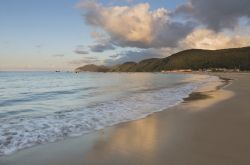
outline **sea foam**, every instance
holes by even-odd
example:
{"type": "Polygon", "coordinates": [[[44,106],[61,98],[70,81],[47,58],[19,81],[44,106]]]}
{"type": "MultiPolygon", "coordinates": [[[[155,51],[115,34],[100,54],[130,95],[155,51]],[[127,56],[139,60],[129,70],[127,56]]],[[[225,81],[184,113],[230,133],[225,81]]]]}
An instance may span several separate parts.
{"type": "Polygon", "coordinates": [[[83,107],[79,107],[63,111],[59,111],[45,115],[31,116],[33,115],[23,115],[12,117],[5,117],[0,119],[1,123],[0,128],[0,155],[7,155],[19,150],[40,144],[43,144],[62,140],[68,137],[79,136],[92,131],[97,130],[120,123],[143,118],[153,113],[167,109],[180,103],[194,91],[210,82],[218,81],[218,77],[208,76],[203,76],[203,77],[192,82],[186,82],[172,87],[149,90],[142,90],[135,92],[128,97],[124,96],[119,98],[92,104],[83,107]]]}

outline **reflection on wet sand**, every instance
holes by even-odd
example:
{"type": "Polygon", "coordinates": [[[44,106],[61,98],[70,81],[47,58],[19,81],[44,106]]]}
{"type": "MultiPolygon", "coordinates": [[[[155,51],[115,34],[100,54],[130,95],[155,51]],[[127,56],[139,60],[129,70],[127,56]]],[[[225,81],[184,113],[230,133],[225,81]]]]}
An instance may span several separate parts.
{"type": "Polygon", "coordinates": [[[157,137],[159,129],[157,129],[158,122],[153,115],[145,120],[140,120],[125,124],[121,124],[118,129],[113,130],[113,132],[107,137],[105,133],[100,131],[98,140],[96,142],[89,152],[85,153],[84,157],[84,161],[86,161],[92,164],[94,163],[99,164],[105,160],[105,158],[112,158],[114,162],[117,158],[121,159],[121,157],[130,161],[132,161],[131,156],[135,158],[138,156],[141,157],[147,157],[150,161],[154,158],[149,158],[154,155],[157,143],[156,142],[157,137]],[[131,159],[126,159],[129,157],[131,159]]]}
{"type": "Polygon", "coordinates": [[[233,96],[232,92],[224,90],[211,90],[211,88],[205,89],[204,87],[204,95],[208,95],[209,97],[194,100],[194,103],[191,100],[178,106],[177,110],[175,106],[173,111],[170,110],[152,115],[145,119],[140,120],[119,125],[113,129],[108,133],[100,131],[98,138],[94,143],[92,148],[85,153],[83,159],[84,164],[142,164],[146,165],[159,164],[167,164],[166,159],[170,164],[175,163],[184,163],[184,159],[190,159],[186,156],[192,146],[189,146],[189,142],[192,141],[193,137],[196,133],[193,122],[189,125],[182,124],[183,123],[193,121],[189,118],[196,115],[191,112],[199,112],[200,110],[213,105],[217,102],[227,99],[233,96]],[[177,158],[182,155],[183,160],[177,158]]]}
{"type": "MultiPolygon", "coordinates": [[[[206,107],[208,107],[214,105],[214,104],[224,100],[226,100],[234,96],[233,92],[221,89],[221,90],[216,91],[204,92],[203,91],[203,95],[208,97],[210,99],[203,99],[201,96],[201,99],[194,99],[195,103],[196,104],[187,104],[187,105],[191,112],[204,109],[206,107]]],[[[191,101],[193,100],[189,100],[187,101],[191,101]]],[[[192,99],[192,98],[193,97],[189,98],[192,99]]]]}

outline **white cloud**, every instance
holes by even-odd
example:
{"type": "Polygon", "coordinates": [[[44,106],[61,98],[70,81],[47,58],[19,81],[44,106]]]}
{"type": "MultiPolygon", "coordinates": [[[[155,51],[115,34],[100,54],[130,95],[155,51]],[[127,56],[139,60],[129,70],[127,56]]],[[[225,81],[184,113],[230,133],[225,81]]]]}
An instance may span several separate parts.
{"type": "Polygon", "coordinates": [[[205,29],[198,29],[188,35],[181,43],[181,46],[184,48],[189,48],[208,49],[212,50],[216,49],[220,49],[236,47],[240,47],[249,46],[250,40],[250,35],[243,36],[234,34],[228,35],[230,34],[226,34],[223,32],[217,33],[211,30],[205,29]]]}
{"type": "Polygon", "coordinates": [[[87,24],[100,29],[106,33],[110,39],[110,42],[114,45],[122,47],[129,47],[150,48],[171,47],[175,47],[180,39],[184,38],[188,33],[192,31],[193,25],[189,23],[185,23],[175,22],[169,18],[169,12],[165,8],[161,8],[151,11],[149,3],[142,3],[132,6],[114,6],[108,7],[98,3],[94,1],[82,1],[77,4],[77,8],[83,9],[84,13],[84,18],[87,24]]]}
{"type": "MultiPolygon", "coordinates": [[[[91,37],[95,40],[94,44],[87,47],[93,52],[102,52],[108,50],[113,50],[118,47],[129,48],[125,50],[132,48],[142,48],[137,51],[121,51],[121,53],[117,53],[110,56],[111,58],[104,61],[106,63],[111,64],[120,63],[128,61],[138,61],[146,58],[161,57],[165,57],[182,50],[194,48],[201,49],[219,49],[249,46],[250,40],[250,31],[249,24],[245,24],[246,28],[242,28],[242,24],[238,20],[241,16],[245,16],[249,17],[248,10],[248,6],[244,7],[243,13],[239,10],[239,6],[234,7],[235,2],[232,0],[227,5],[227,0],[221,0],[217,6],[215,0],[210,1],[200,0],[189,0],[183,5],[179,6],[176,10],[172,11],[162,8],[151,10],[149,3],[143,3],[127,6],[120,6],[112,5],[106,6],[93,0],[82,0],[77,4],[77,8],[82,9],[85,22],[94,28],[94,30],[91,34],[91,37]],[[210,8],[216,7],[217,11],[209,10],[211,13],[201,13],[206,6],[210,8]],[[219,11],[224,11],[227,13],[233,11],[232,21],[230,15],[229,15],[219,11]],[[185,15],[177,21],[176,16],[180,16],[180,13],[185,15]]],[[[245,5],[249,3],[247,0],[243,0],[245,5]]]]}

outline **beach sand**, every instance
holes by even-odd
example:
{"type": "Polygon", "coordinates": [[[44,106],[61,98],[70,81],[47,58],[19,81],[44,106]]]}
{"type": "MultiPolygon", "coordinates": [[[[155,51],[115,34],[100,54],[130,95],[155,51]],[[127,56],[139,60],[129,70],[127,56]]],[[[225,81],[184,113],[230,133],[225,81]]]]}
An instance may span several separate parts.
{"type": "Polygon", "coordinates": [[[250,165],[250,74],[244,73],[217,73],[216,75],[226,78],[233,79],[231,83],[222,89],[208,92],[200,92],[192,94],[190,98],[185,101],[181,104],[170,109],[151,115],[144,119],[124,123],[79,137],[70,139],[55,143],[43,145],[24,150],[12,155],[0,158],[0,165],[90,165],[101,164],[108,165],[112,164],[127,165],[216,165],[250,165]]]}

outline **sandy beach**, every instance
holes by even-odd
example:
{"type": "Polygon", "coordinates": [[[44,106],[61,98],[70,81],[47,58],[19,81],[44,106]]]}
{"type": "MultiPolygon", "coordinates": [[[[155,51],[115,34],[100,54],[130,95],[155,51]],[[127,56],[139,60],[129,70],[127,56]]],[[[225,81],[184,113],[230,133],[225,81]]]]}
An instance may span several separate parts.
{"type": "Polygon", "coordinates": [[[249,106],[250,96],[250,74],[246,73],[216,73],[215,75],[228,79],[232,79],[229,84],[221,89],[195,94],[179,105],[167,110],[151,115],[145,119],[124,123],[79,137],[70,139],[55,143],[43,145],[21,151],[9,156],[0,157],[0,165],[97,165],[101,164],[108,165],[112,164],[127,165],[137,165],[141,164],[146,165],[243,165],[249,165],[250,161],[250,110],[249,106]]]}

